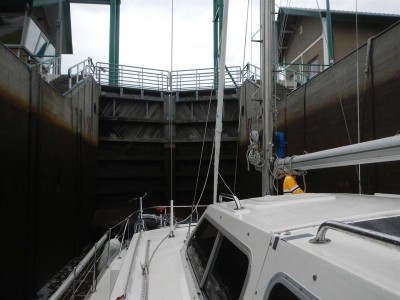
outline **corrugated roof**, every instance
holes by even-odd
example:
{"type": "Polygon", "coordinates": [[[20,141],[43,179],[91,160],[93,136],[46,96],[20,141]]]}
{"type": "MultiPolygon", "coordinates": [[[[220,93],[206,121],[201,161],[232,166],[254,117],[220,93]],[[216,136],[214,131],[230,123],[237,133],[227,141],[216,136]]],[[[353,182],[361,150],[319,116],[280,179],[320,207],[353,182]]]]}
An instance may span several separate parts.
{"type": "MultiPolygon", "coordinates": [[[[279,11],[279,15],[281,13],[290,15],[307,16],[319,17],[321,13],[323,17],[324,17],[326,13],[326,9],[317,10],[319,9],[307,8],[285,7],[280,7],[279,11]]],[[[400,18],[400,14],[390,14],[370,12],[351,11],[339,10],[331,10],[331,14],[334,15],[355,15],[355,14],[364,16],[379,17],[400,18]]]]}

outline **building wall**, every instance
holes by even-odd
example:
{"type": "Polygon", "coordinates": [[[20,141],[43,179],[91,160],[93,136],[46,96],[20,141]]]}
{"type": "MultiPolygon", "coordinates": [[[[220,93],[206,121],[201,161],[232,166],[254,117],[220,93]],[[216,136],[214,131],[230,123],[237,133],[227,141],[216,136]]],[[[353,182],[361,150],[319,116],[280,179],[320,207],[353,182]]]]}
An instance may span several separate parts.
{"type": "MultiPolygon", "coordinates": [[[[289,44],[286,52],[285,59],[286,65],[294,60],[314,42],[321,37],[322,33],[321,23],[320,19],[316,18],[304,17],[299,17],[296,28],[294,29],[295,31],[289,44]],[[302,29],[302,33],[300,33],[300,26],[302,29]]],[[[296,60],[296,63],[306,63],[309,61],[306,59],[311,59],[316,56],[321,55],[321,51],[317,48],[314,48],[309,50],[306,58],[302,61],[300,60],[296,60]]]]}
{"type": "MultiPolygon", "coordinates": [[[[299,64],[307,64],[318,58],[318,64],[324,64],[324,41],[322,31],[322,27],[320,18],[310,17],[299,17],[296,26],[294,33],[286,51],[285,58],[286,65],[292,62],[299,64]],[[317,43],[311,46],[317,39],[317,43]],[[302,33],[299,32],[301,27],[302,33]],[[307,52],[303,52],[308,48],[307,52]]],[[[332,23],[334,51],[334,60],[338,61],[353,51],[357,47],[356,36],[356,24],[354,16],[354,20],[345,20],[333,18],[332,23]]],[[[367,42],[367,40],[381,32],[390,26],[395,21],[379,22],[370,21],[372,22],[358,21],[358,45],[360,46],[367,42]]],[[[299,70],[299,67],[294,66],[290,66],[291,69],[299,70]]],[[[306,66],[304,70],[307,76],[308,69],[306,66]]]]}
{"type": "Polygon", "coordinates": [[[69,261],[88,241],[95,197],[97,156],[98,86],[91,77],[63,96],[40,77],[38,72],[26,65],[4,46],[0,45],[0,161],[1,227],[6,230],[1,240],[8,254],[2,265],[3,270],[0,279],[3,285],[8,287],[1,292],[4,298],[24,299],[33,298],[35,292],[69,261]]]}
{"type": "MultiPolygon", "coordinates": [[[[333,20],[332,23],[333,32],[334,54],[335,62],[341,59],[353,51],[357,47],[356,36],[356,24],[355,20],[353,21],[337,20],[333,20]]],[[[367,42],[368,39],[376,35],[384,30],[391,25],[388,23],[375,23],[359,22],[358,27],[358,46],[360,46],[367,42]]]]}

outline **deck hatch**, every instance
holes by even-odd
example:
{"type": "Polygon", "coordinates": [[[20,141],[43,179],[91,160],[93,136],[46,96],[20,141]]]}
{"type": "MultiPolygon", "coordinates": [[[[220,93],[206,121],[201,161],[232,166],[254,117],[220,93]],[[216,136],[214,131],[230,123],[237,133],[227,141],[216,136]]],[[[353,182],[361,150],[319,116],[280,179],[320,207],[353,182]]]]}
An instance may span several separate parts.
{"type": "Polygon", "coordinates": [[[389,235],[399,237],[400,239],[400,216],[396,216],[394,217],[390,217],[378,219],[369,220],[357,222],[349,223],[351,224],[365,229],[382,233],[389,235]]]}

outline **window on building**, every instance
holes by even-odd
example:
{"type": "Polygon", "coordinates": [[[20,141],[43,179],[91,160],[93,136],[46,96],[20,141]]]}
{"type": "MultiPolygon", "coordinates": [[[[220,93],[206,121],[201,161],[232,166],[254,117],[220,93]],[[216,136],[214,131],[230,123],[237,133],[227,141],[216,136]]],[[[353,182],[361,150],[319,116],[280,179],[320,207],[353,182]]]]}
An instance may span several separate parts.
{"type": "Polygon", "coordinates": [[[201,223],[188,243],[187,254],[195,275],[198,284],[206,299],[211,299],[215,300],[224,299],[239,299],[241,295],[248,271],[249,265],[249,259],[247,255],[213,226],[206,218],[201,223]]]}
{"type": "Polygon", "coordinates": [[[309,67],[309,78],[311,78],[315,76],[320,73],[320,68],[318,60],[318,58],[315,58],[308,63],[309,67]]]}

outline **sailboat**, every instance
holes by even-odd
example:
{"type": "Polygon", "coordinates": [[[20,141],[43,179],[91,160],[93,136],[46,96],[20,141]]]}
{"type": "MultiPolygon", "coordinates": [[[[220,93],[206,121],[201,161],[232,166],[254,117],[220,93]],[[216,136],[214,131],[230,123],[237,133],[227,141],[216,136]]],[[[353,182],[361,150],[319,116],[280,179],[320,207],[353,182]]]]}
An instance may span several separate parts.
{"type": "MultiPolygon", "coordinates": [[[[86,299],[319,299],[400,299],[400,290],[398,284],[400,276],[400,196],[383,194],[374,195],[320,194],[309,193],[278,196],[271,195],[269,184],[269,172],[265,172],[263,181],[267,183],[262,197],[240,200],[234,195],[217,193],[217,181],[214,192],[214,204],[209,205],[197,224],[181,224],[174,221],[174,207],[171,201],[168,226],[146,231],[141,227],[130,239],[129,230],[129,218],[121,222],[118,233],[107,232],[91,250],[50,299],[59,299],[67,294],[74,298],[79,296],[78,288],[82,281],[77,280],[79,274],[86,268],[90,271],[90,291],[80,297],[86,299]]],[[[269,142],[264,156],[276,170],[304,170],[316,168],[400,160],[400,135],[389,138],[273,161],[269,159],[272,150],[269,142]]],[[[216,134],[215,141],[215,172],[214,180],[218,181],[218,158],[221,129],[223,77],[219,81],[216,134]]],[[[263,33],[265,41],[271,33],[267,25],[272,23],[273,1],[264,1],[262,10],[264,14],[263,33]]],[[[223,25],[221,46],[220,77],[224,75],[227,16],[223,25]]],[[[265,118],[265,141],[271,141],[270,119],[265,118]]],[[[264,82],[270,81],[268,73],[271,67],[265,58],[264,64],[264,82]]],[[[268,84],[263,84],[264,104],[269,97],[268,84]]],[[[224,15],[228,16],[229,0],[225,0],[224,15]]],[[[168,221],[168,217],[160,217],[159,222],[168,221]]],[[[265,113],[271,110],[266,104],[265,113]]]]}

